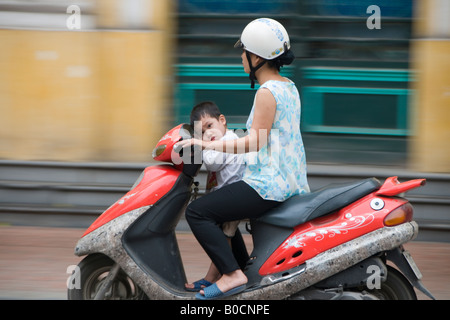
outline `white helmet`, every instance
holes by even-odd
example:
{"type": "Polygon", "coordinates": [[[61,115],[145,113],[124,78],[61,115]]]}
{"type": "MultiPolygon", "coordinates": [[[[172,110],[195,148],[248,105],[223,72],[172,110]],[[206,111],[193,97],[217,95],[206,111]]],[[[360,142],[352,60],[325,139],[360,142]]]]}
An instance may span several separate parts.
{"type": "Polygon", "coordinates": [[[290,49],[290,42],[288,34],[282,24],[275,20],[268,18],[259,18],[249,23],[244,29],[240,38],[235,45],[235,48],[242,48],[267,60],[272,60],[283,54],[286,51],[290,49]]]}

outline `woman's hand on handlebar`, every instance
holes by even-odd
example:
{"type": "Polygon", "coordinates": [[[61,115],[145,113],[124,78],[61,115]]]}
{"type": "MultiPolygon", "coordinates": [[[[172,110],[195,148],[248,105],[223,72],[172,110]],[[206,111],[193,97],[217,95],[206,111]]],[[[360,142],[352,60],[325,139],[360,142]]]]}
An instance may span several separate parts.
{"type": "Polygon", "coordinates": [[[182,149],[191,146],[195,146],[195,145],[199,146],[203,149],[206,149],[211,142],[207,142],[199,139],[191,138],[192,139],[183,140],[178,142],[176,146],[176,147],[182,149]]]}

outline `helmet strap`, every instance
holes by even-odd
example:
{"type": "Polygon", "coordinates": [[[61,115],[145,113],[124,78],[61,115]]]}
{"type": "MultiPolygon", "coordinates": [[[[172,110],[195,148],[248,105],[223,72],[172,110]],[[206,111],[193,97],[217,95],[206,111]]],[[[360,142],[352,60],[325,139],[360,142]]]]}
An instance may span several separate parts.
{"type": "Polygon", "coordinates": [[[260,63],[255,67],[252,65],[250,53],[246,50],[245,51],[246,55],[250,69],[250,72],[249,77],[251,81],[251,88],[253,89],[255,85],[255,80],[257,80],[256,75],[256,71],[262,67],[266,62],[266,60],[265,60],[260,63]]]}

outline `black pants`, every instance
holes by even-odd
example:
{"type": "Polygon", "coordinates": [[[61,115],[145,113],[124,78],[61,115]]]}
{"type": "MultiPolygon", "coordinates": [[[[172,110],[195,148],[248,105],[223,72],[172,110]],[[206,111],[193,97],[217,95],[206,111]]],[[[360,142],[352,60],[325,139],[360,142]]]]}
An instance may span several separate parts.
{"type": "MultiPolygon", "coordinates": [[[[225,186],[194,201],[186,208],[186,218],[196,238],[217,268],[223,274],[227,274],[240,268],[240,264],[233,253],[221,228],[221,224],[228,221],[239,220],[250,218],[256,218],[260,216],[268,210],[277,206],[280,202],[268,200],[264,200],[253,188],[243,181],[241,181],[225,186]]],[[[240,233],[236,233],[236,237],[241,237],[240,233]]],[[[240,239],[234,239],[236,242],[240,239]]]]}

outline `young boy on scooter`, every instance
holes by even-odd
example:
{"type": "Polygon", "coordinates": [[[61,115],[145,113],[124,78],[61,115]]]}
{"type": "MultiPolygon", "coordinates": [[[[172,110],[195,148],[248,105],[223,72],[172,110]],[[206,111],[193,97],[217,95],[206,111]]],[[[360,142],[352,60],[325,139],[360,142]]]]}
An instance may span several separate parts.
{"type": "MultiPolygon", "coordinates": [[[[207,183],[206,188],[207,192],[212,192],[228,184],[241,180],[243,172],[245,168],[244,154],[234,154],[221,152],[213,150],[204,150],[202,156],[204,164],[208,172],[207,183]]],[[[225,140],[231,140],[239,138],[232,130],[228,130],[225,117],[214,102],[206,101],[198,104],[192,109],[190,117],[190,124],[194,129],[194,133],[199,136],[201,131],[201,136],[204,141],[225,140]]],[[[198,291],[205,287],[209,286],[222,276],[212,262],[205,278],[196,281],[192,284],[186,284],[186,290],[191,291],[198,291]]],[[[223,223],[222,228],[231,246],[231,239],[235,236],[240,220],[223,223]]]]}

